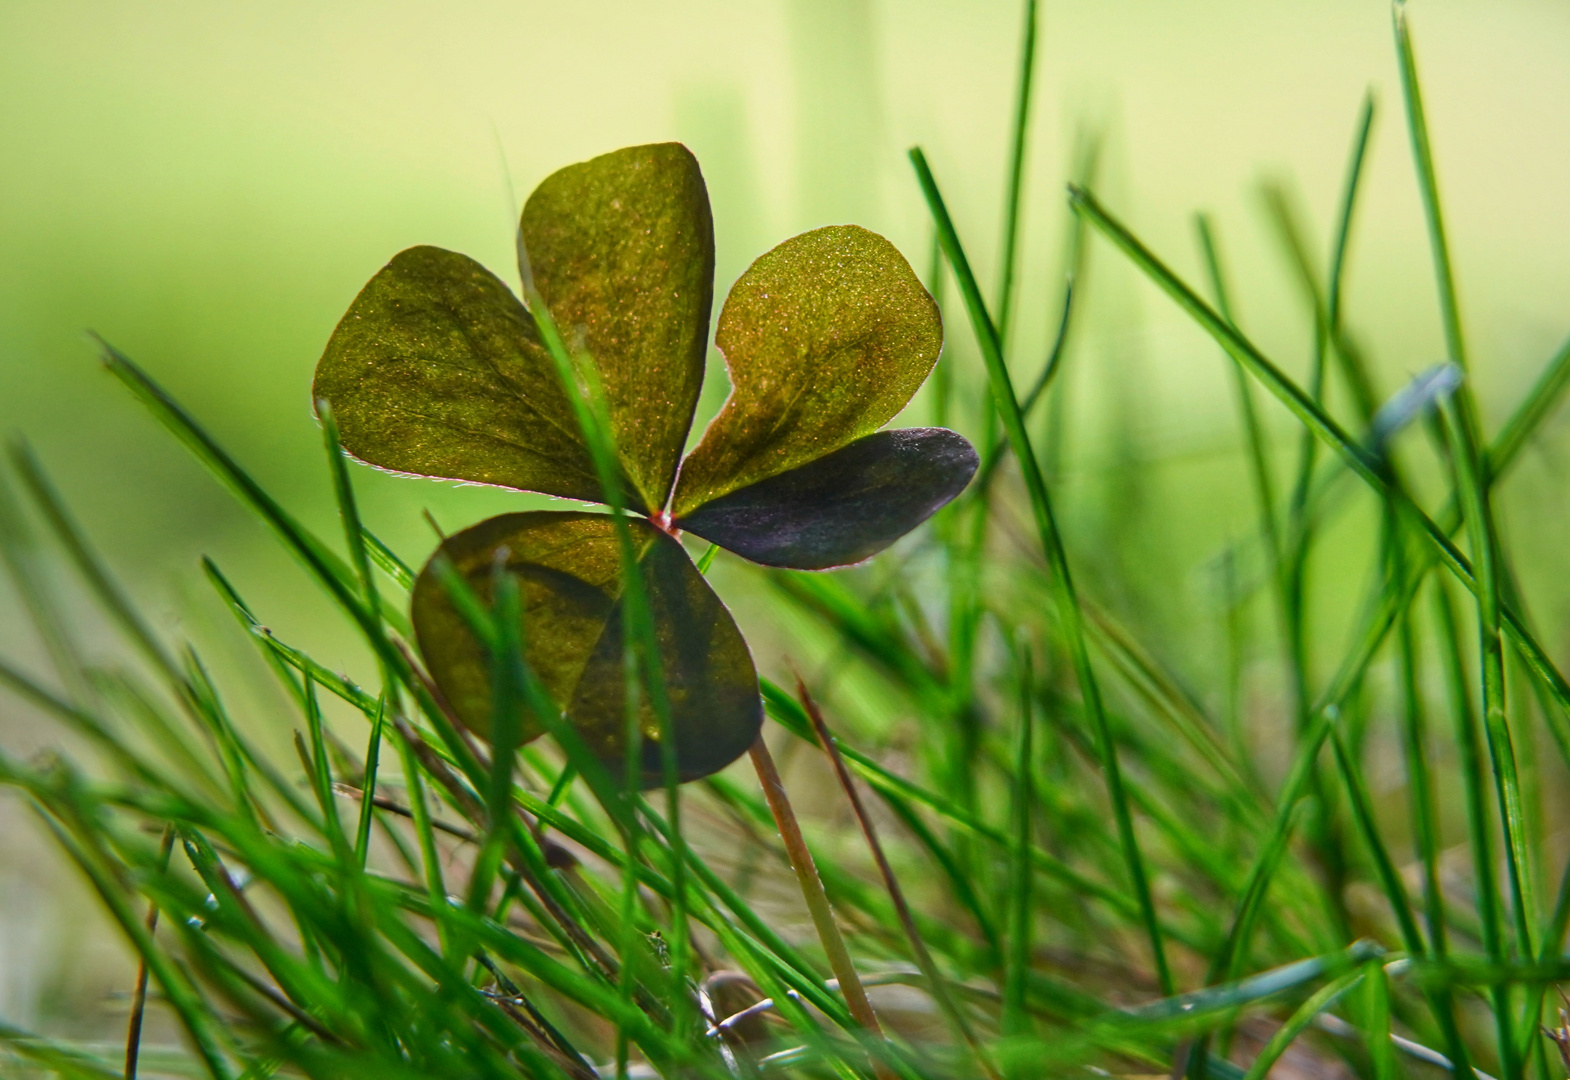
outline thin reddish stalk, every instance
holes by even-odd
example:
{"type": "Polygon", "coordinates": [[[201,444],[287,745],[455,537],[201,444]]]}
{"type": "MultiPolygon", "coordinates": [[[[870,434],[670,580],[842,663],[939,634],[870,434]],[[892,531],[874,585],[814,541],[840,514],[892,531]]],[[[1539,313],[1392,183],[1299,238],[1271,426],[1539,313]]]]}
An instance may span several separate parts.
{"type": "MultiPolygon", "coordinates": [[[[851,1015],[869,1033],[882,1038],[882,1029],[864,989],[836,923],[813,858],[803,836],[776,766],[760,731],[749,752],[816,929],[851,1015]]],[[[893,1073],[878,1056],[873,1055],[873,1067],[880,1080],[894,1080],[893,1073]]]]}
{"type": "MultiPolygon", "coordinates": [[[[139,962],[137,978],[128,1027],[124,1072],[124,1080],[136,1080],[141,1037],[143,1027],[149,980],[148,967],[145,958],[139,962]]],[[[161,843],[160,858],[162,866],[166,868],[172,851],[174,836],[172,827],[166,825],[161,843]]],[[[159,911],[156,902],[150,900],[145,925],[150,935],[156,930],[159,911]]]]}
{"type": "Polygon", "coordinates": [[[972,1051],[981,1067],[992,1080],[999,1080],[1000,1075],[948,991],[933,959],[918,931],[912,911],[890,865],[859,792],[815,701],[798,675],[796,681],[798,697],[811,721],[819,743],[851,805],[910,944],[918,966],[927,980],[933,997],[972,1051]]]}

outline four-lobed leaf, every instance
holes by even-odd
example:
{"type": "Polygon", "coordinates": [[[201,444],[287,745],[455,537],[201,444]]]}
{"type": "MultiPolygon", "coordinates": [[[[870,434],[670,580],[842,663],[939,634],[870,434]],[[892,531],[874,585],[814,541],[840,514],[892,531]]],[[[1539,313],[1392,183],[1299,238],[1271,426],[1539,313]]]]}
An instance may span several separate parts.
{"type": "MultiPolygon", "coordinates": [[[[893,543],[962,491],[978,465],[971,444],[945,428],[878,431],[906,405],[938,360],[943,334],[936,306],[899,252],[882,237],[852,225],[803,233],[761,256],[730,290],[715,335],[731,375],[732,393],[687,460],[681,461],[701,383],[712,296],[713,224],[698,164],[683,146],[663,144],[624,149],[561,170],[545,180],[526,203],[518,237],[520,269],[581,364],[590,362],[606,406],[625,505],[647,516],[627,521],[648,598],[681,780],[721,769],[752,744],[762,717],[754,662],[732,618],[675,538],[684,529],[762,565],[819,570],[862,561],[893,543]]],[[[332,336],[317,370],[314,393],[331,404],[347,451],[368,463],[402,472],[491,484],[592,502],[605,499],[583,433],[532,315],[496,277],[463,255],[423,246],[401,253],[362,290],[332,336]]],[[[491,724],[493,659],[452,595],[451,569],[487,607],[498,571],[512,576],[521,590],[524,657],[542,687],[595,753],[620,772],[627,721],[623,553],[614,518],[596,513],[538,511],[500,515],[446,539],[414,584],[413,620],[421,653],[455,715],[482,736],[491,724]]],[[[662,729],[645,695],[638,696],[644,785],[660,781],[662,729]]],[[[526,715],[525,740],[546,731],[546,718],[526,715]]]]}

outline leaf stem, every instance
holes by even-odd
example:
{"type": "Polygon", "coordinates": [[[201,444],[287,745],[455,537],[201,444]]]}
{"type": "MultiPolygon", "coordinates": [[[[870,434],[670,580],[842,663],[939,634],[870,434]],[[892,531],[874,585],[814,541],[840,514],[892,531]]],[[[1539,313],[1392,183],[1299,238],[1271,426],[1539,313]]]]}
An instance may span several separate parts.
{"type": "MultiPolygon", "coordinates": [[[[142,957],[139,962],[128,1028],[124,1070],[124,1080],[136,1080],[149,979],[149,973],[146,958],[142,957]]],[[[173,847],[174,831],[172,826],[166,825],[160,847],[159,862],[161,871],[166,871],[173,847]]],[[[149,901],[147,913],[144,924],[148,934],[152,936],[157,926],[159,909],[156,901],[149,901]]]]}
{"type": "Polygon", "coordinates": [[[798,675],[797,682],[798,696],[811,722],[819,744],[852,808],[919,967],[929,983],[932,996],[974,1055],[982,1070],[993,1080],[1000,1080],[1000,1075],[948,990],[947,985],[919,932],[910,907],[886,856],[859,792],[840,752],[836,739],[830,732],[818,706],[798,675]]]}
{"type": "MultiPolygon", "coordinates": [[[[872,1007],[837,925],[810,849],[806,843],[780,775],[761,732],[750,749],[749,753],[817,932],[851,1015],[868,1033],[881,1038],[883,1034],[881,1025],[872,1007]]],[[[875,1056],[873,1065],[881,1080],[892,1080],[892,1074],[885,1063],[875,1056]]]]}

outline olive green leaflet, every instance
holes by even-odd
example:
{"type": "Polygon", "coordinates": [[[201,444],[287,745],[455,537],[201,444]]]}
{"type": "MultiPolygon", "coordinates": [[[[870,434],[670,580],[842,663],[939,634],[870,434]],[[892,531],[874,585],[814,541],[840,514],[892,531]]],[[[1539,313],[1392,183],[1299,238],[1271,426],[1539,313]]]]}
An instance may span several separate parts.
{"type": "Polygon", "coordinates": [[[500,280],[468,257],[434,247],[415,247],[400,253],[365,286],[337,327],[318,366],[313,391],[315,399],[330,401],[345,449],[365,462],[401,472],[491,484],[585,500],[601,500],[603,492],[568,400],[527,310],[500,280]]]}
{"type": "MultiPolygon", "coordinates": [[[[498,515],[447,539],[440,550],[480,602],[490,604],[498,565],[519,583],[525,617],[524,658],[552,699],[564,705],[590,749],[608,761],[620,762],[625,724],[623,681],[623,564],[613,519],[606,514],[539,511],[498,515]]],[[[748,648],[732,618],[675,539],[644,521],[632,520],[633,546],[654,615],[661,667],[676,731],[678,768],[684,781],[723,767],[748,748],[760,722],[756,675],[748,648]]],[[[487,736],[493,711],[490,658],[451,601],[437,566],[429,563],[414,583],[413,619],[421,652],[453,710],[477,733],[487,736]]],[[[638,720],[644,739],[643,781],[652,786],[660,781],[659,724],[645,696],[638,720]]],[[[523,739],[533,739],[547,730],[541,718],[525,714],[523,739]]]]}
{"type": "Polygon", "coordinates": [[[665,508],[690,428],[703,379],[713,292],[714,245],[709,203],[697,160],[679,143],[630,148],[557,171],[535,190],[522,213],[521,237],[536,288],[573,344],[594,359],[609,407],[612,432],[641,507],[654,514],[665,508]]]}
{"type": "Polygon", "coordinates": [[[679,516],[717,497],[814,460],[882,427],[906,405],[935,365],[944,339],[938,309],[901,254],[886,239],[854,225],[817,229],[787,241],[759,258],[731,289],[718,322],[715,343],[725,357],[733,388],[731,395],[683,466],[673,510],[679,516]]]}
{"type": "MultiPolygon", "coordinates": [[[[634,511],[626,550],[610,514],[538,510],[494,517],[445,539],[414,583],[412,619],[421,655],[450,710],[481,737],[492,727],[494,660],[455,596],[453,574],[487,608],[500,573],[518,583],[523,657],[551,704],[616,775],[625,768],[628,699],[640,702],[641,785],[660,782],[663,732],[671,732],[679,780],[695,779],[724,767],[753,742],[763,719],[756,669],[741,632],[679,542],[684,529],[756,562],[794,569],[826,569],[867,559],[918,525],[965,488],[978,463],[970,443],[943,428],[878,431],[905,406],[937,362],[943,336],[938,308],[893,244],[857,226],[830,226],[795,237],[760,257],[731,289],[714,339],[728,366],[733,392],[686,461],[681,460],[701,386],[712,302],[714,243],[707,193],[695,158],[678,143],[626,148],[558,171],[540,185],[525,205],[517,238],[525,294],[550,312],[530,311],[499,278],[465,256],[428,246],[400,253],[365,286],[335,330],[317,367],[314,395],[330,403],[347,453],[388,470],[531,491],[586,502],[607,501],[572,396],[545,344],[550,324],[600,394],[615,454],[616,501],[634,511]],[[646,595],[670,726],[664,729],[644,693],[629,696],[625,680],[627,558],[633,559],[646,595]]],[[[522,738],[538,738],[556,718],[525,714],[522,738]]]]}

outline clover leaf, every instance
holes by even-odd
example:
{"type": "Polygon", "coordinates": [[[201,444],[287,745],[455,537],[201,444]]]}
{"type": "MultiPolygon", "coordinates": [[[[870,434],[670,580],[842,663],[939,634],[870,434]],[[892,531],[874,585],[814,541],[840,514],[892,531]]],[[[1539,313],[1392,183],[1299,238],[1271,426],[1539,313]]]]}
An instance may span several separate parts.
{"type": "MultiPolygon", "coordinates": [[[[520,259],[554,322],[595,371],[617,456],[618,502],[643,515],[630,521],[634,553],[649,600],[681,780],[707,776],[739,756],[755,738],[763,717],[755,666],[735,622],[676,539],[684,529],[762,565],[816,570],[862,562],[910,531],[964,489],[978,465],[971,444],[946,428],[879,430],[904,407],[931,371],[943,344],[938,308],[893,244],[857,226],[830,226],[799,235],[760,257],[734,285],[719,316],[715,338],[731,377],[731,395],[686,460],[681,459],[701,386],[713,292],[714,236],[706,190],[696,159],[679,143],[626,148],[558,171],[538,186],[524,208],[518,236],[520,259]]],[[[585,438],[532,314],[505,284],[474,260],[436,247],[415,247],[399,254],[363,288],[335,330],[317,367],[313,396],[332,405],[345,451],[370,464],[403,473],[502,486],[588,502],[607,501],[585,438]]],[[[483,737],[492,719],[490,657],[455,603],[444,568],[453,567],[481,601],[489,603],[498,568],[516,579],[522,600],[524,660],[591,750],[619,771],[624,754],[623,555],[612,516],[582,511],[534,511],[494,517],[445,539],[414,583],[412,620],[422,656],[455,715],[483,737]]],[[[660,779],[660,727],[644,701],[642,783],[660,779]]],[[[528,715],[522,736],[536,738],[548,725],[528,715]]]]}

